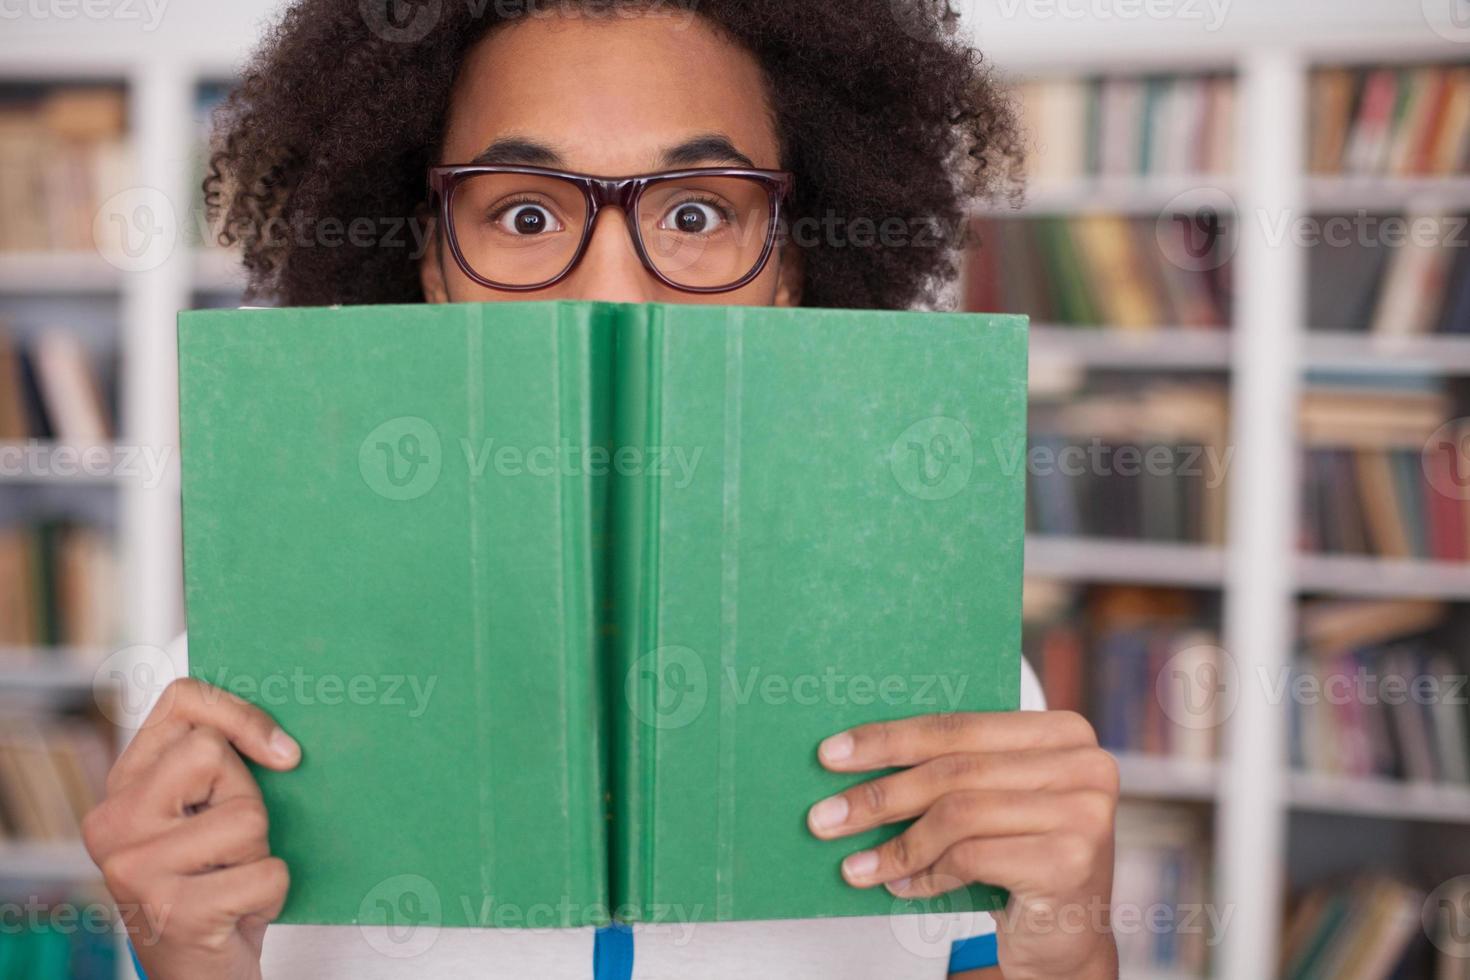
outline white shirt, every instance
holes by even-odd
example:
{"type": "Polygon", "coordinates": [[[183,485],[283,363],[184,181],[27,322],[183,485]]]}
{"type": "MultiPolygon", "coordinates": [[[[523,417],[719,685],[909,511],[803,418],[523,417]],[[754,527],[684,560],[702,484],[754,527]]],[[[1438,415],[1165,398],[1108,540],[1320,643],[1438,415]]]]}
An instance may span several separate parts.
{"type": "MultiPolygon", "coordinates": [[[[869,917],[718,923],[634,925],[632,980],[748,980],[752,977],[777,977],[787,980],[891,980],[896,977],[939,980],[947,975],[951,946],[956,940],[993,933],[996,925],[988,913],[978,912],[933,916],[869,917]]],[[[412,936],[390,935],[384,929],[353,926],[277,925],[266,929],[261,970],[266,980],[487,980],[590,980],[596,929],[530,929],[427,928],[412,936]]],[[[1021,710],[1045,710],[1044,697],[1034,671],[1022,660],[1021,710]]],[[[182,636],[168,652],[176,676],[187,676],[187,647],[182,636]]]]}

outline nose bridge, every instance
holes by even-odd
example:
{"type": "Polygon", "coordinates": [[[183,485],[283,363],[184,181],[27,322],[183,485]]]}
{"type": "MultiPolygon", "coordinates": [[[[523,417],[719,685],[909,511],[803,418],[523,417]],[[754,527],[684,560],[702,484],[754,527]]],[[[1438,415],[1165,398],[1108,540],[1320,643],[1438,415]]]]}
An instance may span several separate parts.
{"type": "Polygon", "coordinates": [[[633,193],[630,181],[594,179],[592,186],[598,209],[581,262],[568,278],[569,295],[579,299],[630,302],[642,302],[651,299],[654,280],[647,273],[637,253],[626,217],[633,193]],[[609,208],[621,209],[622,213],[617,213],[609,208]]]}
{"type": "Polygon", "coordinates": [[[638,183],[637,178],[593,178],[592,183],[594,197],[600,207],[615,206],[620,208],[625,212],[630,212],[638,183]]]}

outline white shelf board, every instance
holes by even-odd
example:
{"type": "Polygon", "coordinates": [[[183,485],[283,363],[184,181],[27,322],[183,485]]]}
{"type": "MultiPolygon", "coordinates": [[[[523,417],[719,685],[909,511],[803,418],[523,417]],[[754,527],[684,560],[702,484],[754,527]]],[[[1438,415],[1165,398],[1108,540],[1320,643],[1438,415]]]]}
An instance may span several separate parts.
{"type": "Polygon", "coordinates": [[[1441,335],[1403,336],[1317,331],[1309,331],[1304,334],[1302,355],[1304,370],[1382,373],[1404,373],[1453,376],[1470,375],[1470,335],[1441,335]]]}
{"type": "Polygon", "coordinates": [[[1015,207],[1003,202],[978,207],[974,212],[981,217],[1023,217],[1044,215],[1109,214],[1156,217],[1183,194],[1190,208],[1203,201],[1214,202],[1218,196],[1194,197],[1207,189],[1221,191],[1233,198],[1233,179],[1226,175],[1199,174],[1114,177],[1102,176],[1079,178],[1062,182],[1030,184],[1021,207],[1015,207]]]}
{"type": "Polygon", "coordinates": [[[1223,581],[1225,561],[1223,549],[1207,545],[1145,542],[1041,535],[1029,535],[1026,544],[1026,572],[1027,577],[1092,582],[1166,585],[1218,588],[1223,581]]]}
{"type": "Polygon", "coordinates": [[[29,647],[25,648],[0,647],[0,691],[38,691],[77,692],[93,690],[98,669],[109,651],[68,648],[29,647]]]}
{"type": "Polygon", "coordinates": [[[95,251],[69,252],[0,252],[0,295],[70,294],[105,295],[119,291],[124,274],[95,251]]]}
{"type": "Polygon", "coordinates": [[[11,842],[0,845],[0,880],[19,880],[57,882],[79,882],[100,879],[100,872],[80,842],[11,842]]]}
{"type": "Polygon", "coordinates": [[[1389,177],[1362,175],[1329,176],[1310,176],[1305,182],[1306,196],[1309,206],[1315,211],[1393,211],[1426,208],[1470,209],[1470,176],[1389,177]]]}
{"type": "Polygon", "coordinates": [[[1148,755],[1139,753],[1113,753],[1119,765],[1122,795],[1126,797],[1171,800],[1213,800],[1217,792],[1219,766],[1213,762],[1148,755]]]}
{"type": "Polygon", "coordinates": [[[1289,801],[1294,810],[1374,817],[1413,821],[1470,824],[1470,786],[1403,782],[1386,779],[1369,779],[1300,772],[1290,775],[1289,801]]]}
{"type": "Polygon", "coordinates": [[[1297,560],[1296,588],[1300,592],[1314,592],[1371,597],[1413,597],[1452,600],[1470,600],[1470,564],[1445,562],[1383,559],[1370,557],[1335,555],[1300,555],[1297,560]]]}
{"type": "Polygon", "coordinates": [[[1145,330],[1039,325],[1030,329],[1031,356],[1033,360],[1093,368],[1127,368],[1145,370],[1193,369],[1206,370],[1228,370],[1231,357],[1231,336],[1227,329],[1196,329],[1167,327],[1145,330]]]}

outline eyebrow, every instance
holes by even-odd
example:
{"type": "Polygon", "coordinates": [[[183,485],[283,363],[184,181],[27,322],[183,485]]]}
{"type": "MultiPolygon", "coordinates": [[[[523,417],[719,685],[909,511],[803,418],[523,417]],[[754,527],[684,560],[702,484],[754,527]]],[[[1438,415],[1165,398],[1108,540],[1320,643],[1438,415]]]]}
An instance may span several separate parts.
{"type": "MultiPolygon", "coordinates": [[[[702,165],[724,165],[754,169],[754,162],[738,149],[728,137],[719,133],[705,133],[664,149],[659,157],[661,165],[668,168],[691,167],[702,165]]],[[[565,156],[556,146],[534,139],[512,136],[495,140],[469,162],[473,165],[500,165],[535,166],[557,168],[564,166],[565,156]]]]}
{"type": "Polygon", "coordinates": [[[737,149],[729,138],[720,133],[707,133],[695,137],[664,150],[661,163],[667,167],[681,167],[705,164],[724,164],[751,169],[755,168],[753,161],[737,149]]]}
{"type": "Polygon", "coordinates": [[[564,158],[556,148],[549,144],[523,137],[505,137],[494,141],[469,162],[474,165],[508,165],[558,167],[563,164],[564,158]]]}

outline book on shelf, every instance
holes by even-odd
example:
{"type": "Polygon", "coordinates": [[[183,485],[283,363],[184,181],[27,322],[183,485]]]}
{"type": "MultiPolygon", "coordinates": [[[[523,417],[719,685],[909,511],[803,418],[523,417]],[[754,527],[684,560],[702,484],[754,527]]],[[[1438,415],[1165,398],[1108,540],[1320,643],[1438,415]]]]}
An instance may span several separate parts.
{"type": "MultiPolygon", "coordinates": [[[[111,900],[104,896],[62,894],[31,896],[31,903],[56,914],[54,923],[48,914],[32,918],[21,916],[7,931],[0,945],[0,975],[15,980],[116,980],[120,975],[117,963],[118,946],[113,928],[99,929],[95,927],[100,912],[108,907],[111,900]],[[88,922],[87,928],[76,928],[79,921],[88,922]]],[[[113,914],[109,911],[107,921],[111,922],[113,914]]]]}
{"type": "Polygon", "coordinates": [[[1460,447],[1470,433],[1442,429],[1452,414],[1451,403],[1436,379],[1407,379],[1393,386],[1381,380],[1344,377],[1331,382],[1317,377],[1302,393],[1299,414],[1303,448],[1301,546],[1306,552],[1367,555],[1386,558],[1461,562],[1470,557],[1470,474],[1464,473],[1460,447]]]}
{"type": "Polygon", "coordinates": [[[1465,174],[1470,151],[1470,65],[1413,65],[1402,67],[1326,67],[1313,72],[1310,84],[1310,131],[1308,141],[1308,165],[1313,174],[1383,177],[1447,176],[1465,174]]]}
{"type": "Polygon", "coordinates": [[[1014,87],[1030,142],[1027,158],[1029,180],[1037,185],[1064,184],[1088,177],[1141,177],[1228,173],[1234,169],[1233,137],[1235,94],[1234,79],[1227,75],[1182,74],[1139,76],[1122,75],[1090,78],[1056,77],[1021,82],[1014,87]]]}
{"type": "Polygon", "coordinates": [[[103,201],[133,185],[130,154],[126,141],[125,94],[120,87],[63,85],[40,91],[0,88],[0,211],[6,218],[0,225],[0,252],[92,251],[95,246],[94,222],[103,201]]]}
{"type": "Polygon", "coordinates": [[[81,818],[101,800],[107,773],[112,763],[112,749],[103,726],[96,719],[80,716],[6,713],[0,716],[0,834],[6,842],[56,842],[79,841],[81,818]]]}
{"type": "MultiPolygon", "coordinates": [[[[412,872],[466,903],[445,903],[445,925],[470,925],[491,880],[497,901],[525,907],[564,895],[562,925],[588,924],[614,909],[635,922],[663,911],[696,921],[919,912],[928,907],[846,887],[837,866],[855,842],[819,842],[803,825],[809,804],[858,781],[823,771],[814,754],[820,740],[855,724],[946,710],[1014,710],[1019,702],[1026,334],[1023,318],[934,313],[571,303],[492,303],[181,313],[179,330],[185,565],[191,675],[260,700],[305,749],[298,771],[259,774],[272,822],[273,848],[294,870],[283,922],[352,923],[376,882],[412,872]],[[439,678],[424,708],[267,697],[274,676],[439,678]],[[889,694],[862,694],[869,678],[889,694]]],[[[963,900],[994,909],[1001,893],[977,886],[963,900]]],[[[893,834],[891,826],[856,842],[865,847],[893,834]]]]}
{"type": "Polygon", "coordinates": [[[1464,669],[1436,631],[1445,623],[1446,609],[1442,604],[1420,600],[1325,600],[1303,604],[1301,612],[1302,649],[1296,660],[1292,680],[1292,763],[1301,770],[1351,777],[1374,777],[1426,783],[1470,784],[1470,721],[1463,690],[1464,669]]]}
{"type": "Polygon", "coordinates": [[[1349,881],[1331,882],[1304,892],[1291,903],[1283,938],[1280,975],[1286,980],[1305,980],[1322,977],[1351,977],[1366,980],[1436,976],[1444,979],[1463,977],[1463,963],[1436,949],[1425,934],[1424,911],[1426,892],[1409,884],[1384,875],[1372,875],[1349,881]]]}
{"type": "Polygon", "coordinates": [[[1210,705],[1187,700],[1198,695],[1196,687],[1176,682],[1181,674],[1192,682],[1205,675],[1226,676],[1216,632],[1196,594],[1176,590],[1130,587],[1099,587],[1090,590],[1068,610],[1028,626],[1025,650],[1041,681],[1049,708],[1076,710],[1090,717],[1102,746],[1111,751],[1204,762],[1216,758],[1217,727],[1210,705]]]}
{"type": "MultiPolygon", "coordinates": [[[[1318,240],[1308,251],[1309,275],[1308,313],[1311,329],[1391,336],[1470,333],[1470,241],[1466,216],[1441,212],[1418,212],[1382,218],[1380,224],[1363,226],[1380,240],[1342,238],[1318,240]],[[1390,232],[1390,222],[1401,222],[1403,228],[1390,232]]],[[[1352,222],[1362,220],[1348,216],[1322,215],[1324,230],[1338,220],[1345,235],[1352,222]]]]}
{"type": "Polygon", "coordinates": [[[976,218],[972,228],[972,243],[965,256],[964,302],[967,309],[1026,313],[1035,323],[1145,330],[1167,327],[1223,329],[1231,319],[1231,263],[1211,258],[1210,250],[1225,249],[1226,236],[1223,232],[1204,245],[1197,260],[1184,237],[1196,234],[1180,223],[1098,214],[1073,217],[976,218]]]}
{"type": "Polygon", "coordinates": [[[1103,384],[1034,401],[1031,410],[1027,499],[1029,528],[1039,534],[1218,544],[1224,539],[1226,479],[1229,465],[1227,392],[1223,383],[1211,381],[1181,382],[1162,380],[1143,383],[1131,377],[1126,385],[1103,384]]]}
{"type": "Polygon", "coordinates": [[[0,442],[16,442],[31,439],[54,441],[76,446],[107,445],[113,434],[111,394],[95,368],[93,356],[74,332],[60,327],[41,330],[28,345],[0,322],[0,442]]]}
{"type": "Polygon", "coordinates": [[[1210,950],[1223,937],[1210,900],[1212,859],[1207,816],[1193,807],[1125,801],[1117,810],[1114,884],[1112,906],[1122,975],[1200,977],[1207,976],[1210,950]],[[1122,920],[1147,926],[1123,927],[1122,920]]]}
{"type": "Polygon", "coordinates": [[[95,527],[59,521],[48,521],[29,526],[0,528],[0,632],[0,648],[56,647],[94,649],[109,645],[116,637],[117,618],[116,593],[118,582],[116,563],[107,533],[95,527]]]}

